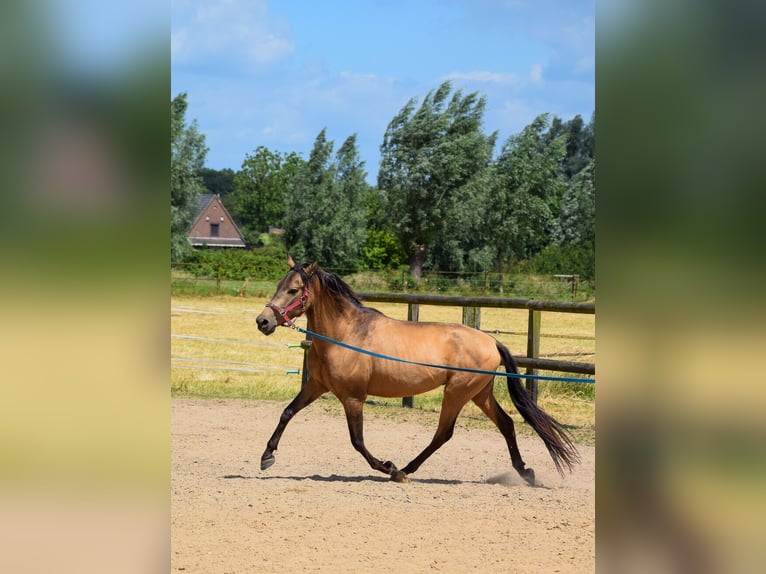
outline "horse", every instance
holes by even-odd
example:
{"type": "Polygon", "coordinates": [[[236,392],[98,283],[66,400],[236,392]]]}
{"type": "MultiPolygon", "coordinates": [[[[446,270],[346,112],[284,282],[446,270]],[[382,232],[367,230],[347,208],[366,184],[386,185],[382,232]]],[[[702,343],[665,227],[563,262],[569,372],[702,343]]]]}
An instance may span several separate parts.
{"type": "MultiPolygon", "coordinates": [[[[513,421],[494,398],[494,373],[502,362],[508,374],[518,374],[517,365],[508,348],[488,334],[460,324],[413,322],[395,320],[363,304],[349,285],[336,275],[323,270],[315,263],[297,265],[288,253],[287,261],[290,271],[278,282],[275,294],[256,319],[257,329],[268,337],[280,326],[295,327],[294,319],[305,314],[310,332],[316,333],[307,355],[308,378],[297,395],[284,410],[262,456],[260,467],[263,472],[275,463],[275,452],[286,426],[297,413],[328,392],[336,396],[344,409],[352,445],[374,470],[387,474],[394,482],[405,482],[439,448],[452,437],[457,417],[469,399],[495,424],[505,439],[513,467],[529,485],[535,486],[535,472],[526,466],[518,448],[513,421]],[[434,436],[424,450],[400,470],[390,461],[382,461],[371,454],[365,446],[363,434],[363,406],[368,395],[383,397],[406,397],[423,393],[444,386],[440,416],[434,436]],[[447,365],[461,370],[442,369],[414,363],[447,365]],[[389,360],[374,354],[401,359],[389,360]],[[366,350],[360,353],[348,347],[366,350]]],[[[561,424],[537,406],[516,377],[508,376],[507,385],[514,406],[543,441],[559,473],[563,476],[563,465],[571,471],[580,460],[571,435],[561,424]]]]}

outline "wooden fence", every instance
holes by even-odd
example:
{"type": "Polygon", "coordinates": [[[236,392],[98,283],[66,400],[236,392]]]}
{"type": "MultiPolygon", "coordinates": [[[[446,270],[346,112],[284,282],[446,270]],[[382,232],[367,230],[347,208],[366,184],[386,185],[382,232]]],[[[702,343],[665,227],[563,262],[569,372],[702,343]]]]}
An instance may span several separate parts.
{"type": "MultiPolygon", "coordinates": [[[[595,375],[595,363],[590,363],[543,359],[539,357],[541,316],[541,312],[559,312],[564,313],[595,314],[595,304],[536,300],[532,299],[481,297],[444,296],[420,294],[363,292],[357,294],[363,301],[408,304],[408,321],[419,321],[419,305],[428,305],[462,307],[462,324],[481,329],[481,308],[528,309],[527,342],[527,356],[514,356],[519,367],[526,368],[525,374],[536,375],[539,369],[558,372],[595,375]]],[[[526,388],[536,403],[538,394],[538,381],[534,379],[527,379],[526,388]]],[[[413,407],[412,397],[404,397],[403,406],[413,407]]],[[[304,355],[303,378],[307,376],[305,357],[304,355]]],[[[302,345],[305,350],[309,349],[310,341],[305,341],[302,345]]]]}

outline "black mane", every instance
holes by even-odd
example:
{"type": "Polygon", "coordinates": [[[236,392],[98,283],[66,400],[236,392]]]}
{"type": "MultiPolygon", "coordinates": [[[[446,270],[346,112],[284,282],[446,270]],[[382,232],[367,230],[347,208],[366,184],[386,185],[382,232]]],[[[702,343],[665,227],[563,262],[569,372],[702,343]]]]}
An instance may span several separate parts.
{"type": "Polygon", "coordinates": [[[344,298],[348,300],[358,307],[364,307],[363,304],[351,287],[337,275],[333,273],[326,272],[318,268],[315,273],[323,287],[329,294],[335,298],[344,298]]]}
{"type": "Polygon", "coordinates": [[[317,269],[314,274],[319,280],[322,286],[329,295],[335,300],[336,306],[341,307],[344,300],[350,302],[356,307],[364,311],[379,313],[377,309],[366,307],[361,301],[358,296],[348,284],[336,274],[327,272],[321,269],[317,269]]]}

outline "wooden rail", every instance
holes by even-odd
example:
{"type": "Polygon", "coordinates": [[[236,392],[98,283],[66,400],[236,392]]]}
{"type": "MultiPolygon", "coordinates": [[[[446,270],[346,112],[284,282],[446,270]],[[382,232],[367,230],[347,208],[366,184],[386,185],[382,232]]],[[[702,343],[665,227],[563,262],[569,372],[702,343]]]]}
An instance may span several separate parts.
{"type": "Polygon", "coordinates": [[[445,296],[421,294],[395,293],[361,292],[356,294],[363,300],[374,302],[403,303],[460,307],[487,308],[507,308],[526,309],[542,311],[591,314],[595,314],[595,303],[583,303],[546,301],[531,299],[484,297],[445,296]]]}

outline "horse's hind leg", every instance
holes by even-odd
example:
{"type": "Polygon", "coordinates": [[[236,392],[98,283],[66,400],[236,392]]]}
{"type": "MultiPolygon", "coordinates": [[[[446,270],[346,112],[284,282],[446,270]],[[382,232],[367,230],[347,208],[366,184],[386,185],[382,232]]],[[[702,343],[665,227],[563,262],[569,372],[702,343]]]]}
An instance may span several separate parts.
{"type": "Polygon", "coordinates": [[[445,388],[441,411],[437,429],[429,445],[418,455],[402,469],[403,473],[410,474],[416,471],[423,463],[428,458],[440,447],[452,438],[454,431],[456,420],[462,408],[467,400],[462,394],[457,394],[452,387],[448,386],[445,388]]]}
{"type": "Polygon", "coordinates": [[[499,404],[493,394],[493,382],[486,386],[477,396],[472,399],[477,406],[494,422],[506,440],[513,466],[520,475],[529,485],[534,485],[535,481],[534,471],[530,468],[526,468],[518,447],[513,420],[503,409],[499,404]]]}
{"type": "Polygon", "coordinates": [[[349,431],[352,444],[357,451],[361,454],[372,468],[390,476],[393,481],[400,482],[407,482],[406,475],[401,471],[390,461],[383,462],[372,455],[367,449],[364,443],[363,432],[363,408],[364,400],[348,397],[341,400],[346,414],[349,431]]]}
{"type": "Polygon", "coordinates": [[[310,404],[327,391],[312,378],[310,377],[298,394],[284,410],[277,426],[269,441],[261,459],[261,470],[265,470],[275,463],[274,451],[277,450],[278,444],[286,426],[295,414],[310,404]]]}

